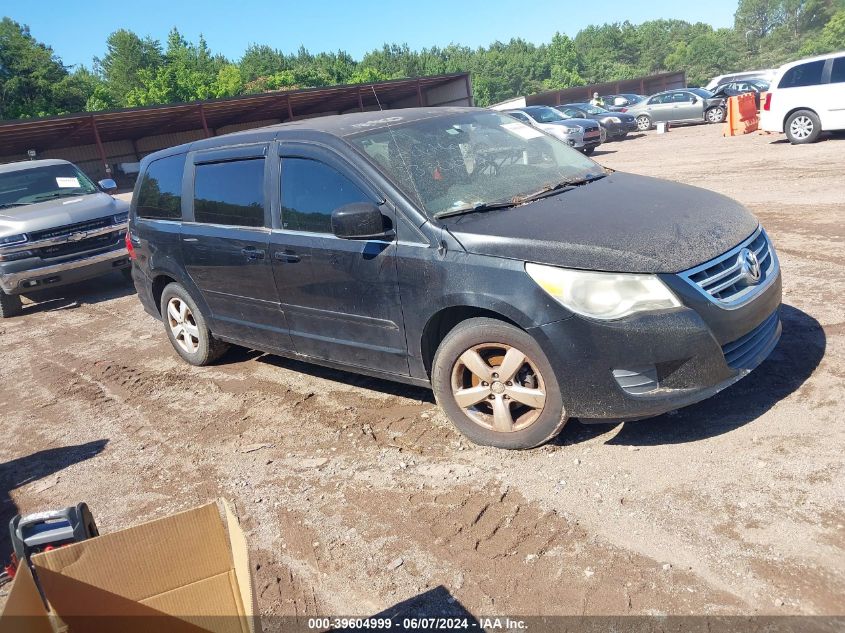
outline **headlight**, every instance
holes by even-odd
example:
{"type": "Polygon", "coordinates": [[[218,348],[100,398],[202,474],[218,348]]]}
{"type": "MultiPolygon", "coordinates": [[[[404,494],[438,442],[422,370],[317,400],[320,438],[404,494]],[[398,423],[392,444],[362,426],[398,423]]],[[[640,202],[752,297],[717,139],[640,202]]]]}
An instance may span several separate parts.
{"type": "Polygon", "coordinates": [[[617,117],[609,117],[609,121],[615,124],[619,124],[621,123],[621,119],[617,117]]]}
{"type": "Polygon", "coordinates": [[[24,234],[18,234],[4,237],[0,237],[0,246],[5,246],[23,243],[27,242],[27,236],[24,234]]]}
{"type": "Polygon", "coordinates": [[[563,128],[565,132],[570,134],[579,133],[583,132],[583,128],[579,126],[563,126],[563,128]]]}
{"type": "Polygon", "coordinates": [[[113,224],[121,224],[127,222],[128,218],[128,212],[122,212],[124,213],[115,214],[113,217],[113,224]]]}
{"type": "Polygon", "coordinates": [[[682,305],[672,292],[655,275],[593,272],[568,269],[526,262],[525,270],[540,287],[567,309],[584,316],[602,320],[618,319],[640,311],[661,310],[677,307],[682,305]]]}

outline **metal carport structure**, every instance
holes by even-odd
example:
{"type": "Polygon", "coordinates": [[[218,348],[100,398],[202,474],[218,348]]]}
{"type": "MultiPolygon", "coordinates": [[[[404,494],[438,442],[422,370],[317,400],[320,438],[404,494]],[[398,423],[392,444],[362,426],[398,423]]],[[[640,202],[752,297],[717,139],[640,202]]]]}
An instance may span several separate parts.
{"type": "Polygon", "coordinates": [[[124,175],[117,166],[135,164],[145,155],[162,148],[218,134],[299,119],[347,112],[422,106],[473,105],[469,73],[452,74],[369,83],[262,93],[237,97],[184,103],[0,122],[0,163],[26,160],[28,151],[33,150],[39,158],[63,158],[75,162],[94,179],[112,177],[123,179],[122,186],[130,185],[131,174],[124,175]]]}

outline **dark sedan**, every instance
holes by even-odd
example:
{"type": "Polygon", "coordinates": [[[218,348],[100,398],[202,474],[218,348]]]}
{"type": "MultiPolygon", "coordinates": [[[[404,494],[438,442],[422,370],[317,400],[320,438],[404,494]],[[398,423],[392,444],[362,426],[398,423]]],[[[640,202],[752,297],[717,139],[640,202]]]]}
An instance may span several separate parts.
{"type": "Polygon", "coordinates": [[[725,83],[718,86],[713,90],[714,95],[725,98],[750,93],[754,94],[756,106],[759,111],[760,108],[760,94],[769,90],[769,83],[761,79],[750,79],[744,80],[740,79],[735,81],[725,83]]]}
{"type": "Polygon", "coordinates": [[[637,125],[635,116],[620,112],[612,112],[589,103],[573,103],[554,107],[566,116],[595,120],[606,132],[607,139],[623,139],[629,132],[637,131],[637,125]]]}

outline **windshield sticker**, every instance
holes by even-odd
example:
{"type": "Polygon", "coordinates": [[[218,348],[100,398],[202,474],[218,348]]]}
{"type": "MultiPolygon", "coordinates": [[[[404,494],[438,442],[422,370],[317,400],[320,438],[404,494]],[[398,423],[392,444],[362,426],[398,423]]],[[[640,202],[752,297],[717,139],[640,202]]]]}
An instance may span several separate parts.
{"type": "Polygon", "coordinates": [[[510,122],[500,125],[505,129],[518,135],[526,140],[541,137],[544,135],[539,131],[527,125],[520,122],[510,122]]]}
{"type": "Polygon", "coordinates": [[[80,188],[81,186],[77,177],[56,177],[56,183],[59,188],[80,188]]]}

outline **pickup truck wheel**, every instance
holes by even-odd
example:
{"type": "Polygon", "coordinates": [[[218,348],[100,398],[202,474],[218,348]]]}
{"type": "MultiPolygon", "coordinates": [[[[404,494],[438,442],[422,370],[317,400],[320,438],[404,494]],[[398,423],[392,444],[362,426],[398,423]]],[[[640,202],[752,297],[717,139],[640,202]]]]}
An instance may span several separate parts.
{"type": "Polygon", "coordinates": [[[473,443],[511,449],[526,449],[540,445],[558,434],[567,421],[557,380],[546,356],[538,343],[529,334],[514,326],[491,318],[473,318],[459,324],[444,338],[435,354],[432,371],[432,386],[437,401],[456,427],[473,443]]]}
{"type": "Polygon", "coordinates": [[[785,126],[785,132],[788,139],[792,144],[802,144],[811,143],[816,141],[821,132],[821,124],[819,118],[814,112],[807,110],[799,110],[791,115],[787,120],[785,126]]]}
{"type": "Polygon", "coordinates": [[[0,318],[7,318],[20,315],[22,311],[22,303],[19,295],[9,295],[0,289],[0,318]]]}
{"type": "Polygon", "coordinates": [[[649,116],[643,115],[639,115],[636,119],[637,127],[639,131],[646,131],[650,130],[652,126],[652,122],[649,116]]]}
{"type": "Polygon", "coordinates": [[[228,348],[227,344],[214,338],[207,326],[206,320],[184,287],[174,282],[166,286],[162,292],[160,308],[167,335],[176,352],[190,364],[198,366],[208,365],[218,359],[228,348]]]}

